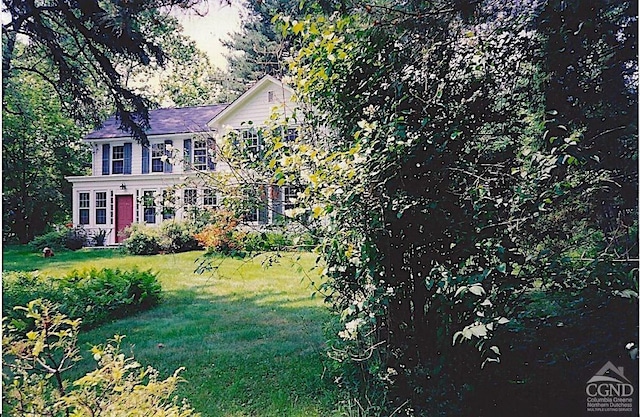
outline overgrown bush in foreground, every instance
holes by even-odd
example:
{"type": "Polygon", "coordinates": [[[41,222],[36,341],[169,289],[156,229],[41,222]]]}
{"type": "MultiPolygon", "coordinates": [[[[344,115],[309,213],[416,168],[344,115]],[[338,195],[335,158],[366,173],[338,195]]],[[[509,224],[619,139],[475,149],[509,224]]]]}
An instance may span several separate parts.
{"type": "Polygon", "coordinates": [[[21,328],[3,321],[3,364],[9,372],[3,372],[2,388],[4,393],[3,410],[12,416],[114,416],[147,415],[170,417],[198,416],[185,401],[179,402],[173,395],[178,383],[182,381],[179,376],[180,368],[164,380],[160,379],[158,371],[150,367],[144,368],[131,357],[126,358],[119,347],[124,336],[116,336],[105,345],[93,347],[91,351],[96,362],[96,369],[73,382],[65,379],[66,373],[81,358],[76,344],[81,319],[72,320],[58,311],[54,304],[38,299],[16,308],[21,320],[29,321],[33,331],[26,332],[21,328]]]}
{"type": "Polygon", "coordinates": [[[565,2],[459,2],[385,2],[361,9],[352,1],[331,16],[275,19],[296,48],[289,61],[298,109],[304,109],[304,127],[295,141],[283,140],[277,129],[264,131],[264,166],[253,168],[253,183],[299,180],[295,215],[326,236],[319,248],[325,262],[325,291],[342,324],[334,333],[336,363],[345,366],[340,380],[345,387],[358,387],[357,395],[365,415],[479,415],[462,411],[471,377],[502,361],[500,354],[513,344],[495,339],[522,307],[522,299],[550,269],[547,264],[573,252],[566,242],[574,230],[602,231],[603,247],[590,258],[577,251],[578,262],[558,265],[559,288],[575,294],[588,272],[596,289],[637,295],[637,268],[628,260],[637,259],[638,246],[630,243],[623,252],[614,249],[630,237],[637,213],[637,132],[622,133],[637,122],[622,117],[636,113],[637,99],[624,71],[628,54],[638,47],[635,34],[627,34],[627,22],[637,16],[637,8],[600,3],[592,31],[576,31],[572,37],[565,34],[586,20],[580,16],[571,27],[565,20],[579,16],[577,7],[565,7],[565,2]],[[592,71],[607,73],[611,96],[573,105],[583,83],[593,83],[592,71]],[[563,61],[564,51],[582,48],[570,66],[563,61]],[[559,251],[550,250],[537,236],[551,236],[559,251]],[[603,52],[608,41],[625,53],[603,52]],[[551,23],[552,37],[534,29],[551,23]],[[549,83],[557,68],[562,76],[549,83]],[[577,69],[576,62],[591,62],[577,69]],[[584,262],[598,261],[585,269],[584,262]]]}
{"type": "Polygon", "coordinates": [[[114,318],[123,316],[152,307],[159,301],[161,289],[156,273],[149,271],[110,269],[74,271],[60,278],[41,276],[36,273],[26,272],[7,273],[3,278],[2,284],[3,294],[3,316],[13,320],[20,320],[18,314],[14,311],[14,307],[24,305],[37,298],[47,299],[60,305],[60,311],[72,318],[82,318],[85,326],[94,326],[114,318]]]}

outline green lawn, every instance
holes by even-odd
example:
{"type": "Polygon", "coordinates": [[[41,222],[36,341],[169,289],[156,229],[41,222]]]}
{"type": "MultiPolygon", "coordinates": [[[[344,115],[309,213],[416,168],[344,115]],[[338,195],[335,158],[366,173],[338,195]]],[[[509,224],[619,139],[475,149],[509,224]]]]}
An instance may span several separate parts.
{"type": "MultiPolygon", "coordinates": [[[[102,343],[115,334],[124,334],[137,360],[143,364],[153,366],[166,376],[183,365],[186,369],[182,375],[188,382],[182,385],[177,395],[188,398],[194,408],[205,416],[327,416],[336,414],[338,392],[328,380],[322,378],[324,369],[322,326],[330,317],[320,298],[312,298],[313,288],[310,282],[318,280],[318,271],[313,270],[315,256],[309,253],[284,255],[280,263],[267,269],[262,266],[265,254],[251,260],[217,259],[215,272],[194,274],[201,252],[151,256],[126,256],[114,250],[86,250],[57,253],[55,258],[46,259],[24,248],[10,247],[3,250],[3,270],[37,270],[50,275],[58,275],[73,269],[112,267],[150,269],[158,272],[165,296],[160,306],[138,315],[111,323],[81,334],[79,346],[87,352],[92,344],[102,343]]],[[[87,370],[88,362],[79,364],[79,369],[87,370]]]]}

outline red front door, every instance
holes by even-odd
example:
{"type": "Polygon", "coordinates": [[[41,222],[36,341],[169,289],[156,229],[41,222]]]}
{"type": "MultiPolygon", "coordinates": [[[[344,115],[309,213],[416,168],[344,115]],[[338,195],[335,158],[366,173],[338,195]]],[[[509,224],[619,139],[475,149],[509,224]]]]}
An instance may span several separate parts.
{"type": "Polygon", "coordinates": [[[122,242],[125,238],[122,234],[123,229],[129,226],[133,223],[133,195],[120,195],[116,197],[116,239],[116,243],[122,242]]]}

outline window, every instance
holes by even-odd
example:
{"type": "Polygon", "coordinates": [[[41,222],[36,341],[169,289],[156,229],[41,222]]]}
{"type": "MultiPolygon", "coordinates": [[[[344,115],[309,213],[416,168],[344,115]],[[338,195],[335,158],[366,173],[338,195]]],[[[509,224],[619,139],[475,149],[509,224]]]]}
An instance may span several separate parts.
{"type": "Polygon", "coordinates": [[[86,192],[80,192],[79,195],[79,224],[84,225],[89,224],[90,220],[89,221],[90,213],[90,193],[86,192]]]}
{"type": "Polygon", "coordinates": [[[151,151],[151,172],[164,172],[164,162],[162,158],[165,154],[165,143],[153,143],[151,151]]]}
{"type": "Polygon", "coordinates": [[[283,188],[284,210],[290,210],[296,207],[296,202],[298,190],[294,187],[288,186],[283,188]]]}
{"type": "Polygon", "coordinates": [[[174,218],[175,214],[174,196],[175,196],[174,192],[169,190],[163,190],[163,195],[162,193],[163,198],[162,211],[163,220],[172,219],[174,218]]]}
{"type": "Polygon", "coordinates": [[[112,157],[112,174],[124,174],[124,146],[113,146],[112,157]]]}
{"type": "Polygon", "coordinates": [[[254,129],[248,129],[242,131],[243,142],[247,151],[249,154],[258,155],[262,150],[262,141],[260,136],[258,132],[254,129]]]}
{"type": "Polygon", "coordinates": [[[246,221],[264,223],[267,221],[267,196],[264,187],[260,187],[257,189],[251,189],[246,192],[246,203],[248,208],[244,217],[246,221]]]}
{"type": "Polygon", "coordinates": [[[110,147],[112,146],[109,144],[103,144],[102,149],[102,175],[119,174],[123,174],[130,175],[132,166],[132,143],[125,143],[122,145],[110,147]]]}
{"type": "Polygon", "coordinates": [[[196,139],[193,144],[193,167],[198,170],[204,171],[209,170],[214,170],[215,168],[214,160],[215,154],[215,144],[214,140],[209,138],[210,139],[196,139]]]}
{"type": "Polygon", "coordinates": [[[144,191],[143,194],[144,219],[144,223],[156,223],[156,215],[155,198],[154,191],[144,191]]]}
{"type": "Polygon", "coordinates": [[[195,189],[185,189],[184,192],[184,205],[187,206],[195,206],[197,203],[197,190],[195,189]]]}
{"type": "Polygon", "coordinates": [[[95,196],[96,218],[96,224],[107,224],[107,192],[96,192],[95,196]]]}
{"type": "Polygon", "coordinates": [[[275,102],[274,101],[274,92],[272,91],[268,91],[267,94],[267,99],[269,103],[275,102]]]}
{"type": "Polygon", "coordinates": [[[207,207],[216,207],[218,206],[217,201],[217,196],[215,190],[211,189],[204,189],[203,192],[203,205],[207,207]]]}

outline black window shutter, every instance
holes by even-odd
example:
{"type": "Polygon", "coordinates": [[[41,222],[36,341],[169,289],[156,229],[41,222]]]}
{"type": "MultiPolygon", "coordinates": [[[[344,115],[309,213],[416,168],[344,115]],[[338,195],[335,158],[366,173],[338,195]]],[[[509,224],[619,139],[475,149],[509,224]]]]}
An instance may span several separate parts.
{"type": "Polygon", "coordinates": [[[141,171],[143,175],[149,173],[150,158],[149,151],[149,147],[147,146],[142,146],[142,167],[141,171]]]}

